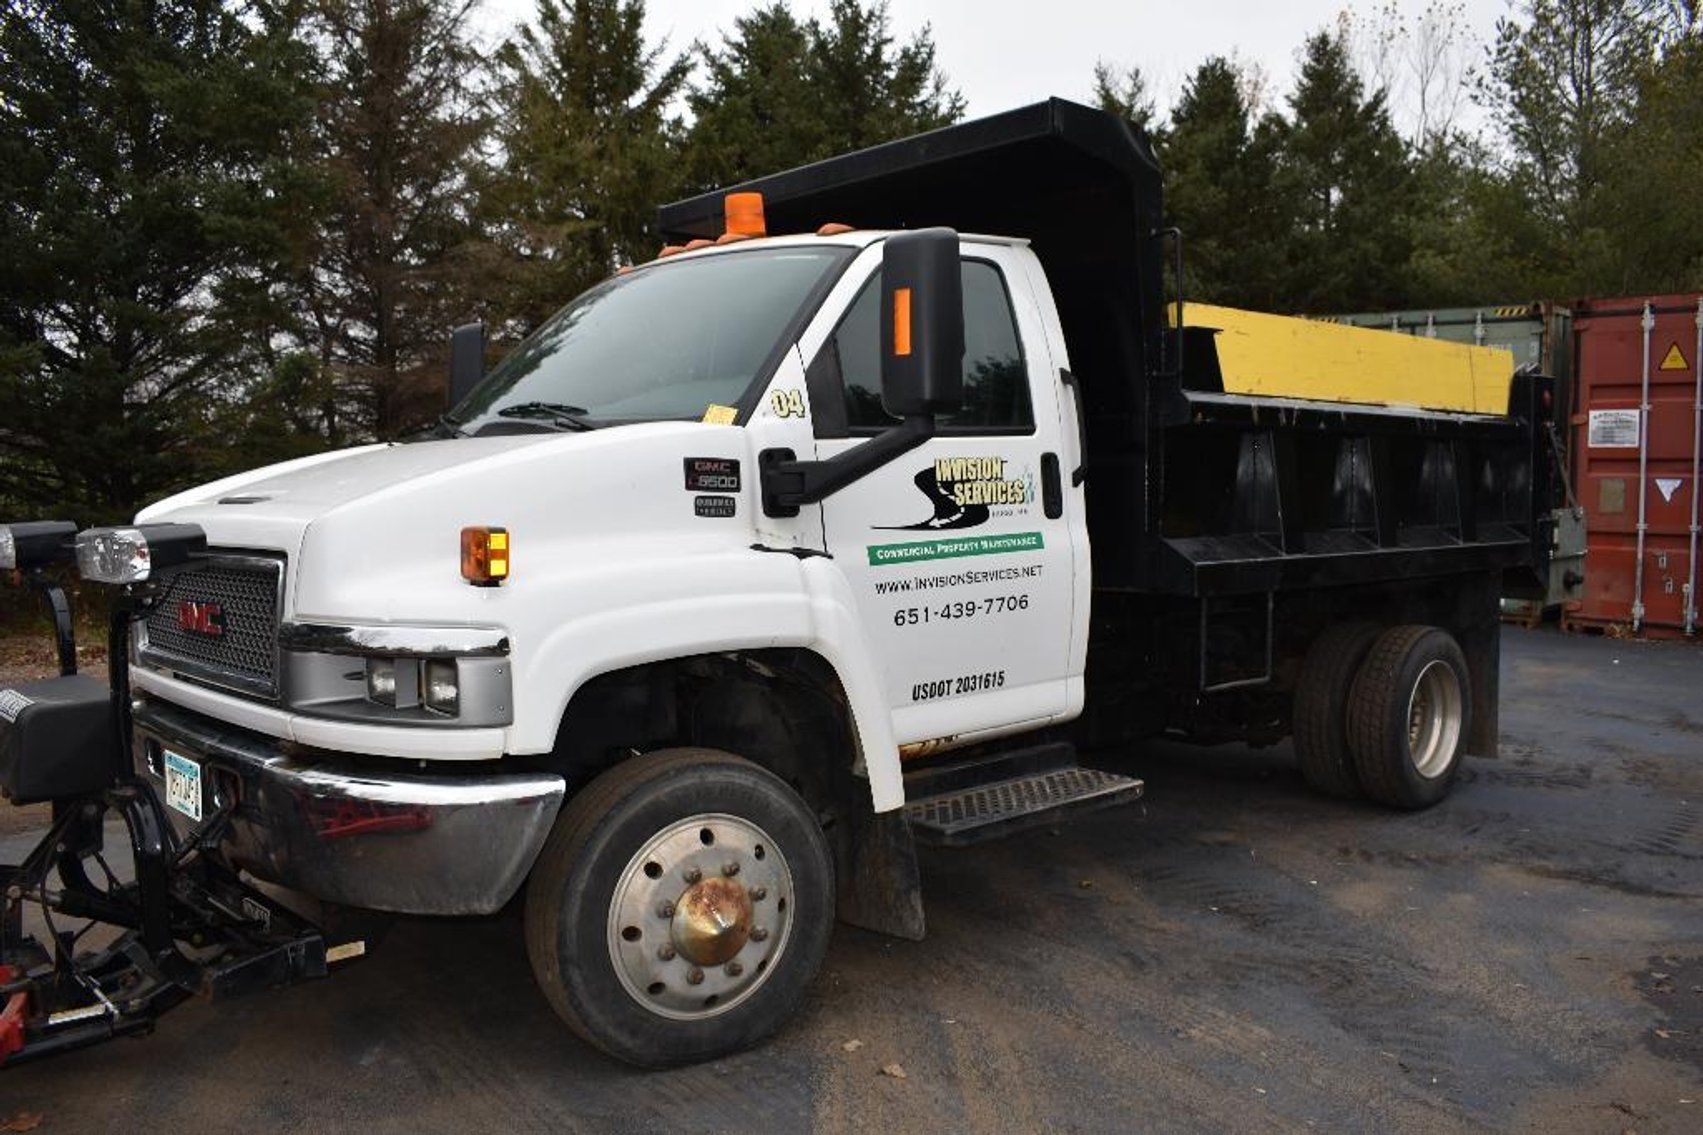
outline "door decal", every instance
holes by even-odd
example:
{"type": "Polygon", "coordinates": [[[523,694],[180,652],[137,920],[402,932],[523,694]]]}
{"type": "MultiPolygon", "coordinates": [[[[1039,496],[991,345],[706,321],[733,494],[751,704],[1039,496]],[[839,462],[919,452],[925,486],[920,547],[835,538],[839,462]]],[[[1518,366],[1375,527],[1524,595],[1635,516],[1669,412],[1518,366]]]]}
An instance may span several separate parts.
{"type": "Polygon", "coordinates": [[[874,525],[883,530],[953,530],[980,526],[996,515],[1016,515],[1025,511],[1036,496],[1033,471],[1025,468],[1021,479],[1011,476],[1010,464],[1004,457],[940,457],[914,475],[913,483],[933,507],[934,515],[919,522],[900,525],[874,525]]]}

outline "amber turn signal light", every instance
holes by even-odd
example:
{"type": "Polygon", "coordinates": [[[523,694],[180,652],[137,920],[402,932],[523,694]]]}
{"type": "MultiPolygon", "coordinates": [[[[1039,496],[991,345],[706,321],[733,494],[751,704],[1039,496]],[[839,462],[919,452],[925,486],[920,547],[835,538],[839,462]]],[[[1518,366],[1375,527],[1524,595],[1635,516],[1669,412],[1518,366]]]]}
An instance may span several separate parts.
{"type": "Polygon", "coordinates": [[[912,289],[902,287],[894,290],[893,295],[894,308],[892,353],[896,356],[903,357],[911,355],[912,351],[911,301],[912,289]]]}
{"type": "Polygon", "coordinates": [[[468,582],[476,586],[498,586],[509,576],[509,534],[504,527],[465,527],[461,531],[461,573],[468,582]]]}

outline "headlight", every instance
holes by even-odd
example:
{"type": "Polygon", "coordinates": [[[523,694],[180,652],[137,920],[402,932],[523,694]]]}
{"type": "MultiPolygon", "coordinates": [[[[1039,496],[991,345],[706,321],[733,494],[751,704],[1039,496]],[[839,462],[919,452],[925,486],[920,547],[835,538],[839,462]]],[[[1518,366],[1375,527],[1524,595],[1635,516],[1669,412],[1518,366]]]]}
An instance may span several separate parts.
{"type": "Polygon", "coordinates": [[[458,664],[453,660],[431,660],[425,663],[424,700],[427,709],[450,716],[456,715],[459,707],[459,687],[458,664]]]}
{"type": "Polygon", "coordinates": [[[394,707],[398,704],[397,695],[397,668],[395,660],[374,658],[368,660],[366,668],[366,687],[368,699],[376,703],[394,707]]]}
{"type": "Polygon", "coordinates": [[[187,524],[157,524],[132,527],[92,528],[76,535],[75,550],[80,575],[93,582],[122,585],[146,581],[157,571],[184,563],[192,556],[205,550],[207,538],[199,526],[187,524]]]}
{"type": "Polygon", "coordinates": [[[435,713],[447,716],[457,716],[460,706],[459,664],[453,659],[420,660],[409,658],[369,657],[366,663],[365,678],[366,699],[376,704],[395,709],[412,709],[422,706],[435,713]]]}
{"type": "Polygon", "coordinates": [[[58,562],[67,562],[73,558],[73,539],[76,533],[76,525],[68,522],[29,522],[0,525],[0,570],[32,569],[58,562]]]}

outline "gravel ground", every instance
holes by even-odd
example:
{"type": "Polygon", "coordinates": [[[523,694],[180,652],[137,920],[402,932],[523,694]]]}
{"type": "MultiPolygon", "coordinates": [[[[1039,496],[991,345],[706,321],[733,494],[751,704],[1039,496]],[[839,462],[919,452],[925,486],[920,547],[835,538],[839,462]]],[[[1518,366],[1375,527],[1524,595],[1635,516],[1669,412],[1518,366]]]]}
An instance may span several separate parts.
{"type": "Polygon", "coordinates": [[[559,1026],[530,983],[518,918],[402,921],[372,954],[323,983],[173,1012],[150,1040],[86,1050],[0,1074],[0,1115],[41,1114],[41,1130],[209,1128],[424,1130],[990,1131],[1459,1130],[1696,1132],[1703,1129],[1703,655],[1695,648],[1517,631],[1505,636],[1502,760],[1471,760],[1453,797],[1430,811],[1403,815],[1322,799],[1304,790],[1288,748],[1198,750],[1159,743],[1092,761],[1147,778],[1147,799],[1061,828],[966,851],[924,853],[929,938],[908,944],[841,927],[805,1012],[762,1049],[696,1068],[644,1075],[598,1057],[559,1026]]]}

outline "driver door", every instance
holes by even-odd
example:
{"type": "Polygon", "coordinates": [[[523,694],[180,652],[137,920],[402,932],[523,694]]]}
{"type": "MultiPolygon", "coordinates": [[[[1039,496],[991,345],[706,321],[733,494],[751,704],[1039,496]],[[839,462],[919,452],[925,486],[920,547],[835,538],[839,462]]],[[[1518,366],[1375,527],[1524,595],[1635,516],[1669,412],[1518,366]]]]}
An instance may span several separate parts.
{"type": "MultiPolygon", "coordinates": [[[[1076,554],[1059,479],[1062,408],[1040,316],[1025,285],[1024,264],[1009,246],[965,242],[962,261],[965,314],[964,404],[958,413],[941,417],[933,439],[827,499],[822,504],[825,546],[852,584],[865,634],[879,657],[900,743],[997,733],[1074,713],[1070,676],[1076,554]]],[[[880,266],[875,256],[855,297],[806,368],[818,458],[830,458],[894,423],[881,404],[879,337],[880,266]]]]}

